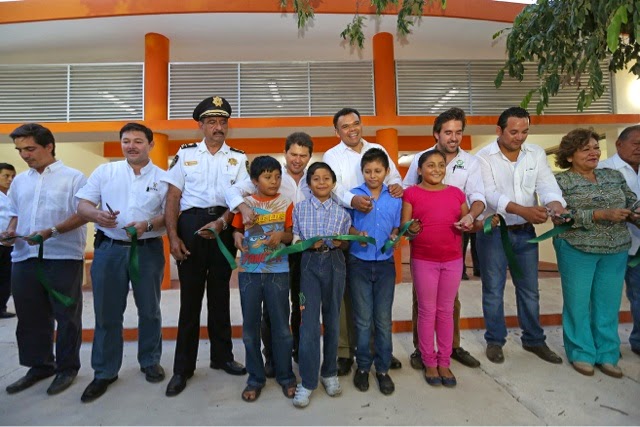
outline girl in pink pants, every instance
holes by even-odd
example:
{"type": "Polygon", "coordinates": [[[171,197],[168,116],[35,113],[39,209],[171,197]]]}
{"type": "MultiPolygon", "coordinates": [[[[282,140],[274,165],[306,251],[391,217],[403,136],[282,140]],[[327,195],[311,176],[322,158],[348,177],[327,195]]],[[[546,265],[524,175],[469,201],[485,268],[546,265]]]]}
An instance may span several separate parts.
{"type": "Polygon", "coordinates": [[[425,367],[425,379],[429,385],[443,385],[451,387],[456,386],[456,379],[450,369],[450,357],[452,350],[454,300],[459,287],[462,273],[462,229],[467,230],[460,220],[469,212],[464,193],[456,187],[446,185],[442,182],[445,176],[446,166],[444,154],[436,150],[430,150],[421,155],[418,162],[419,183],[405,190],[403,197],[402,223],[415,219],[409,230],[409,235],[415,236],[411,241],[411,269],[418,302],[418,329],[419,345],[425,367]],[[437,343],[437,349],[434,343],[434,338],[437,343]]]}

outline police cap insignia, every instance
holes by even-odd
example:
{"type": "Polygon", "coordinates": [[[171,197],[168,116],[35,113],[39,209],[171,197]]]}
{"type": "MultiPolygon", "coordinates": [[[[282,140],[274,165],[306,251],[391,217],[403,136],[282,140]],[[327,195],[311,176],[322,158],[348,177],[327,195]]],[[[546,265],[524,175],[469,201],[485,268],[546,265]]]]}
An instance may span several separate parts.
{"type": "Polygon", "coordinates": [[[230,117],[232,112],[232,109],[229,103],[225,98],[217,96],[212,97],[208,97],[201,101],[194,110],[192,116],[195,121],[199,121],[204,118],[213,116],[230,117]]]}

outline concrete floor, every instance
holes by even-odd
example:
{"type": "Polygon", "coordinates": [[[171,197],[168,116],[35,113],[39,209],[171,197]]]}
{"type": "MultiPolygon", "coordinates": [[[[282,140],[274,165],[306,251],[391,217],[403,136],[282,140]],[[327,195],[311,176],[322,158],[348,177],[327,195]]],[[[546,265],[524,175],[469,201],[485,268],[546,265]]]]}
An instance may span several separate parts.
{"type": "MultiPolygon", "coordinates": [[[[167,398],[164,393],[168,379],[158,385],[145,382],[136,360],[136,342],[125,343],[124,361],[119,377],[104,396],[90,404],[80,403],[80,396],[94,375],[90,368],[91,343],[83,343],[81,352],[82,368],[74,385],[60,395],[49,397],[45,391],[51,380],[46,380],[19,394],[9,395],[4,392],[5,387],[22,376],[27,370],[19,366],[15,336],[16,319],[0,320],[0,425],[354,425],[640,425],[640,358],[631,352],[627,340],[631,325],[626,323],[620,325],[623,379],[613,379],[597,371],[594,377],[585,377],[575,372],[566,361],[563,348],[561,327],[545,327],[549,346],[565,358],[564,365],[552,365],[521,349],[518,329],[511,329],[505,351],[505,364],[494,365],[484,357],[483,330],[463,330],[462,346],[480,359],[482,366],[472,370],[452,361],[452,369],[459,381],[455,389],[434,388],[427,385],[419,372],[412,369],[407,361],[413,349],[410,333],[394,334],[394,353],[404,364],[403,369],[390,373],[396,384],[395,394],[385,397],[378,391],[374,376],[370,378],[371,387],[367,393],[358,392],[352,384],[352,377],[342,377],[341,382],[344,391],[341,397],[329,398],[321,387],[314,392],[309,407],[302,410],[294,408],[274,380],[270,380],[256,403],[245,403],[239,398],[247,377],[235,377],[208,368],[209,342],[201,341],[197,371],[184,392],[177,397],[167,398]]],[[[562,303],[558,278],[541,279],[541,304],[543,313],[559,313],[562,303]]],[[[461,290],[464,317],[481,316],[479,280],[464,281],[461,290]]],[[[394,320],[410,320],[410,284],[400,284],[397,289],[394,307],[394,320]]],[[[177,325],[178,291],[163,291],[163,324],[168,327],[177,325]]],[[[162,363],[170,376],[175,345],[175,341],[165,341],[162,363]]],[[[92,294],[84,293],[84,328],[93,327],[92,294]]],[[[124,322],[129,327],[136,327],[135,307],[131,298],[124,322]]],[[[505,297],[506,314],[514,314],[513,287],[509,284],[505,297]]],[[[233,325],[240,324],[238,294],[232,290],[233,325]]],[[[242,340],[235,339],[233,348],[237,361],[245,361],[242,340]]],[[[628,310],[628,303],[624,297],[622,310],[628,310]]]]}

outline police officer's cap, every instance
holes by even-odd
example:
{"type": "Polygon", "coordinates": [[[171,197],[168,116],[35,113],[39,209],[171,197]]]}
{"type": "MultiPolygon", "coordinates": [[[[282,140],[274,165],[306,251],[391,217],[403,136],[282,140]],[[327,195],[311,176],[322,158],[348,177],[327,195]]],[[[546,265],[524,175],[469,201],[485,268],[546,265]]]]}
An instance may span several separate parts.
{"type": "Polygon", "coordinates": [[[198,104],[193,113],[193,118],[195,121],[199,121],[204,118],[213,116],[230,117],[232,112],[232,108],[227,100],[219,96],[215,96],[211,97],[208,97],[198,104]]]}

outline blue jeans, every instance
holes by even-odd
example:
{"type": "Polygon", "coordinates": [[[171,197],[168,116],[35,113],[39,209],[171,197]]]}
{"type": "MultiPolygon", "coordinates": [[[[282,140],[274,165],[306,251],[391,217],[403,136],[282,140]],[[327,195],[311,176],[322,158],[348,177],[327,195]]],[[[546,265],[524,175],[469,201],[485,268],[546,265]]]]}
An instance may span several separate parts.
{"type": "Polygon", "coordinates": [[[618,329],[618,315],[621,301],[623,281],[628,256],[626,252],[611,254],[588,253],[575,248],[563,239],[556,238],[553,243],[556,251],[561,278],[563,297],[563,307],[562,320],[565,351],[570,362],[586,362],[592,364],[617,364],[620,353],[620,341],[618,329]]]}
{"type": "MultiPolygon", "coordinates": [[[[506,281],[506,273],[508,265],[498,229],[494,229],[489,235],[478,231],[476,241],[481,272],[483,312],[486,330],[484,337],[488,344],[502,346],[506,343],[507,331],[504,315],[504,293],[506,281]]],[[[518,320],[523,332],[521,340],[523,345],[532,346],[543,346],[546,338],[539,322],[538,254],[538,245],[526,241],[536,237],[534,228],[531,226],[526,228],[507,232],[519,266],[523,274],[520,279],[512,278],[515,288],[518,320]]]]}
{"type": "Polygon", "coordinates": [[[303,386],[311,391],[318,387],[318,371],[320,367],[320,313],[322,313],[322,320],[324,328],[323,345],[323,360],[320,372],[321,376],[327,378],[337,375],[337,355],[339,331],[340,304],[344,294],[346,277],[346,269],[343,250],[332,250],[324,253],[316,252],[303,252],[301,263],[300,300],[301,317],[299,359],[299,370],[303,386]]]}
{"type": "Polygon", "coordinates": [[[632,268],[627,267],[625,278],[626,284],[626,294],[630,304],[630,310],[632,315],[633,325],[632,331],[630,335],[629,340],[632,349],[640,350],[640,265],[632,268]]]}
{"type": "Polygon", "coordinates": [[[371,364],[375,362],[376,373],[386,373],[389,369],[392,353],[392,309],[395,286],[395,266],[393,258],[382,261],[365,261],[349,254],[347,263],[349,274],[349,288],[352,304],[356,338],[356,361],[359,370],[370,371],[371,364]],[[372,326],[374,326],[374,346],[375,356],[371,355],[370,344],[372,326]]]}
{"type": "MultiPolygon", "coordinates": [[[[128,269],[130,246],[122,246],[105,239],[94,251],[94,257],[91,269],[91,273],[95,315],[95,330],[92,349],[91,363],[97,379],[111,379],[117,375],[122,364],[123,350],[123,315],[126,308],[130,278],[128,269]]],[[[144,245],[138,246],[140,282],[132,285],[134,300],[138,310],[138,361],[142,369],[160,363],[162,351],[162,326],[160,306],[161,290],[165,262],[162,238],[146,240],[144,245]]]]}
{"type": "Polygon", "coordinates": [[[242,272],[238,274],[241,304],[243,317],[243,341],[246,353],[246,367],[249,375],[246,384],[258,387],[264,386],[266,379],[261,351],[261,328],[263,303],[270,319],[273,360],[277,382],[282,385],[288,384],[296,380],[292,367],[291,356],[293,341],[289,326],[289,273],[248,273],[242,272]]]}

